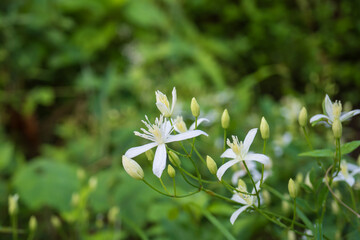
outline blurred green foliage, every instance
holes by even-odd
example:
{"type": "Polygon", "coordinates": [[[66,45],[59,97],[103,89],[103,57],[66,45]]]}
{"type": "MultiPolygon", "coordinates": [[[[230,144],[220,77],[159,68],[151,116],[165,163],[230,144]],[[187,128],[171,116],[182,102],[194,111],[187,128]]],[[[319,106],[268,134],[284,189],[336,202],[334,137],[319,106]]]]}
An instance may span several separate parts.
{"type": "MultiPolygon", "coordinates": [[[[310,115],[318,112],[325,93],[359,106],[360,72],[359,52],[360,20],[358,16],[360,1],[329,1],[317,0],[277,1],[226,0],[221,2],[205,0],[182,1],[164,0],[30,0],[1,0],[0,5],[0,188],[1,226],[10,225],[6,214],[8,193],[18,192],[20,196],[20,226],[27,226],[27,219],[34,213],[42,223],[36,239],[65,238],[49,224],[50,215],[58,215],[64,220],[71,218],[71,197],[74,192],[79,192],[88,184],[75,176],[78,169],[85,169],[85,177],[98,176],[98,188],[89,195],[87,207],[89,215],[84,218],[89,230],[67,223],[63,230],[67,239],[110,239],[117,232],[122,239],[223,239],[222,230],[217,228],[212,213],[232,233],[245,239],[286,238],[283,232],[274,229],[266,222],[246,213],[246,220],[239,220],[232,229],[228,220],[233,207],[213,201],[207,196],[199,194],[185,200],[164,199],[140,183],[125,175],[120,165],[121,154],[140,141],[131,134],[141,126],[140,120],[146,113],[153,120],[158,114],[155,104],[154,90],[159,89],[169,94],[174,85],[178,89],[181,108],[187,111],[186,121],[192,122],[189,112],[190,98],[196,96],[204,114],[213,122],[204,128],[211,136],[221,135],[219,119],[224,108],[228,108],[232,120],[229,132],[243,137],[249,128],[257,127],[263,114],[270,124],[273,150],[268,154],[273,157],[274,165],[281,165],[281,169],[274,169],[274,176],[270,181],[286,192],[287,179],[299,170],[304,173],[310,170],[313,163],[309,159],[296,157],[306,146],[305,141],[286,141],[285,131],[294,137],[300,134],[296,124],[298,111],[303,104],[307,104],[310,115]],[[120,206],[121,226],[110,227],[106,223],[106,212],[113,206],[120,206]]],[[[204,140],[198,143],[203,153],[218,157],[221,152],[221,145],[204,140]]],[[[344,129],[345,135],[350,139],[359,139],[358,132],[344,129]]],[[[144,168],[151,169],[144,157],[138,160],[144,168]]],[[[315,145],[323,144],[319,137],[312,136],[315,145]]],[[[351,122],[351,127],[360,130],[359,122],[351,122]]],[[[280,203],[273,202],[274,207],[279,209],[280,203]]]]}

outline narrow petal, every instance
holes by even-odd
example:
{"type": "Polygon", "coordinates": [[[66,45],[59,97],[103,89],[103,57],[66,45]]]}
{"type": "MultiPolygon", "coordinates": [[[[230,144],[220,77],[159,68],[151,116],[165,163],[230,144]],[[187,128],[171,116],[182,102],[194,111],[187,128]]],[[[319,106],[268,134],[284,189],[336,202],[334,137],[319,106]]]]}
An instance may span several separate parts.
{"type": "Polygon", "coordinates": [[[237,219],[239,215],[249,207],[251,206],[247,205],[245,206],[244,206],[235,211],[232,215],[230,219],[231,224],[234,224],[235,220],[237,219]]]}
{"type": "Polygon", "coordinates": [[[158,145],[156,144],[158,143],[152,142],[154,143],[150,143],[137,147],[130,148],[125,154],[128,158],[132,158],[137,156],[158,145]]]}
{"type": "Polygon", "coordinates": [[[247,205],[247,202],[239,196],[235,190],[234,192],[236,193],[232,196],[231,200],[235,201],[244,205],[247,205]]]}
{"type": "Polygon", "coordinates": [[[241,161],[237,160],[231,160],[227,162],[220,167],[217,172],[217,176],[220,181],[222,177],[226,170],[235,164],[241,161]]]}
{"type": "Polygon", "coordinates": [[[159,178],[161,177],[162,173],[166,166],[166,148],[165,144],[160,144],[157,148],[155,154],[153,164],[153,173],[159,178]]]}
{"type": "MultiPolygon", "coordinates": [[[[202,122],[207,121],[205,122],[209,122],[209,120],[205,118],[199,118],[197,121],[197,126],[199,126],[202,122]]],[[[195,122],[190,126],[189,130],[194,130],[195,128],[195,122]]]]}
{"type": "Polygon", "coordinates": [[[256,161],[261,163],[265,165],[268,164],[270,159],[266,155],[262,154],[256,154],[250,153],[246,155],[244,160],[247,161],[256,161]]]}
{"type": "Polygon", "coordinates": [[[360,109],[355,109],[357,110],[353,110],[349,112],[345,113],[340,117],[340,121],[343,122],[341,121],[345,121],[354,116],[360,114],[360,109]]]}
{"type": "Polygon", "coordinates": [[[347,168],[349,171],[353,171],[357,169],[360,169],[360,167],[355,164],[350,163],[346,163],[347,168]]]}
{"type": "Polygon", "coordinates": [[[351,187],[355,184],[355,180],[353,176],[352,177],[351,175],[347,177],[345,181],[349,184],[350,188],[351,187]]]}
{"type": "Polygon", "coordinates": [[[326,113],[332,121],[333,117],[333,109],[332,105],[333,105],[328,95],[326,93],[325,102],[325,109],[326,113]]]}
{"type": "Polygon", "coordinates": [[[176,141],[180,141],[196,137],[200,135],[203,135],[208,136],[208,134],[200,130],[192,130],[194,131],[189,131],[175,135],[171,135],[167,138],[165,143],[175,142],[176,141]]]}
{"type": "Polygon", "coordinates": [[[352,171],[351,176],[353,176],[360,173],[360,167],[358,167],[352,171]]]}
{"type": "Polygon", "coordinates": [[[257,128],[253,128],[255,129],[251,129],[247,134],[244,140],[244,151],[247,152],[248,152],[249,149],[252,143],[257,132],[257,128]]]}
{"type": "Polygon", "coordinates": [[[318,115],[314,115],[312,118],[311,116],[310,123],[316,122],[320,120],[329,120],[329,117],[323,114],[316,114],[318,115]]]}
{"type": "Polygon", "coordinates": [[[236,155],[231,148],[229,148],[219,157],[224,158],[236,158],[236,155]]]}
{"type": "Polygon", "coordinates": [[[164,103],[160,102],[157,102],[156,105],[160,112],[165,116],[166,116],[166,117],[171,115],[170,111],[169,110],[164,103]]]}
{"type": "Polygon", "coordinates": [[[172,101],[171,110],[171,114],[173,113],[177,99],[176,88],[174,87],[172,91],[172,101]]]}
{"type": "Polygon", "coordinates": [[[231,179],[233,185],[237,185],[238,183],[238,179],[246,175],[248,173],[244,170],[240,170],[238,171],[237,171],[233,174],[232,179],[232,181],[231,179]]]}

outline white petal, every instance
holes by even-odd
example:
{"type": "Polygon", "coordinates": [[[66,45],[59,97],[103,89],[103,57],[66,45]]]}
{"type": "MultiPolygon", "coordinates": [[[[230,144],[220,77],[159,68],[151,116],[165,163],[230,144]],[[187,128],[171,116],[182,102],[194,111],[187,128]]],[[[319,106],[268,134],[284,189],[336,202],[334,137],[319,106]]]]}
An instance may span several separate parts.
{"type": "Polygon", "coordinates": [[[360,167],[358,167],[352,171],[351,176],[353,176],[360,173],[360,167]]]}
{"type": "Polygon", "coordinates": [[[170,116],[171,114],[169,110],[164,103],[160,102],[157,102],[156,105],[160,112],[166,117],[170,116]]]}
{"type": "Polygon", "coordinates": [[[350,176],[347,177],[345,181],[349,184],[350,188],[351,187],[354,185],[355,181],[354,177],[350,175],[350,176]]]}
{"type": "MultiPolygon", "coordinates": [[[[197,126],[199,126],[202,122],[207,121],[205,122],[209,122],[209,120],[205,118],[199,118],[197,121],[197,126]]],[[[195,122],[190,126],[189,130],[194,130],[195,128],[195,122]]]]}
{"type": "Polygon", "coordinates": [[[196,137],[200,135],[203,135],[208,136],[208,134],[200,130],[192,130],[194,131],[189,131],[175,135],[171,135],[166,139],[166,143],[174,142],[176,141],[180,141],[196,137]]]}
{"type": "Polygon", "coordinates": [[[360,169],[360,167],[355,164],[349,163],[347,163],[347,162],[343,160],[342,162],[345,162],[348,169],[348,170],[353,171],[357,169],[360,169]]]}
{"type": "Polygon", "coordinates": [[[244,140],[244,151],[247,153],[252,143],[257,132],[257,128],[253,128],[255,129],[251,129],[247,134],[244,140]]]}
{"type": "Polygon", "coordinates": [[[326,93],[325,102],[325,109],[326,113],[329,117],[332,121],[333,119],[333,108],[332,104],[333,105],[328,95],[326,93]]]}
{"type": "Polygon", "coordinates": [[[235,185],[239,184],[238,183],[238,179],[246,175],[248,173],[244,170],[241,170],[237,171],[233,174],[232,179],[232,183],[235,185]]]}
{"type": "Polygon", "coordinates": [[[347,120],[352,117],[358,114],[360,114],[360,109],[355,109],[357,110],[353,110],[349,112],[345,113],[340,117],[340,121],[344,121],[347,120]]]}
{"type": "Polygon", "coordinates": [[[241,213],[249,207],[251,206],[247,205],[245,206],[244,206],[235,211],[232,215],[230,219],[231,224],[234,224],[235,221],[241,213]]]}
{"type": "Polygon", "coordinates": [[[172,91],[172,101],[171,110],[171,114],[173,113],[177,99],[176,88],[174,87],[172,91]]]}
{"type": "Polygon", "coordinates": [[[235,190],[234,192],[236,193],[232,196],[231,200],[232,200],[245,205],[248,205],[246,201],[239,196],[235,190]]]}
{"type": "Polygon", "coordinates": [[[227,162],[220,167],[217,172],[217,176],[220,181],[222,177],[226,170],[235,164],[241,161],[237,160],[231,160],[227,162]]]}
{"type": "Polygon", "coordinates": [[[261,154],[254,154],[250,153],[246,155],[244,160],[249,161],[256,161],[261,163],[265,165],[269,163],[269,157],[265,156],[267,155],[261,154]]]}
{"type": "Polygon", "coordinates": [[[125,154],[128,158],[132,158],[137,156],[158,145],[157,144],[157,143],[152,142],[154,143],[150,143],[137,147],[130,148],[125,154]]]}
{"type": "Polygon", "coordinates": [[[165,144],[160,144],[157,148],[155,154],[153,164],[153,173],[159,178],[161,177],[162,173],[166,166],[166,148],[165,144]]]}
{"type": "Polygon", "coordinates": [[[229,148],[219,157],[224,158],[236,158],[236,155],[231,148],[229,148]]]}
{"type": "Polygon", "coordinates": [[[316,114],[318,115],[313,115],[315,116],[311,117],[310,122],[311,123],[321,120],[325,119],[328,120],[329,118],[329,117],[323,114],[316,114]]]}

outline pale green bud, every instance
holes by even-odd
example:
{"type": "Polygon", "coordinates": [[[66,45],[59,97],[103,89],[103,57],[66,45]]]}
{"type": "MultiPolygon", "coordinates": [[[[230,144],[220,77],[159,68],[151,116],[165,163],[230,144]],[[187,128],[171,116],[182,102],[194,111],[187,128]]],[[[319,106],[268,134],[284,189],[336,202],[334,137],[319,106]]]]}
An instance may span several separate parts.
{"type": "Polygon", "coordinates": [[[262,190],[262,194],[264,201],[265,204],[268,205],[271,203],[271,196],[269,192],[270,191],[264,190],[262,190]]]}
{"type": "Polygon", "coordinates": [[[299,125],[302,127],[305,127],[307,125],[307,121],[308,117],[307,111],[305,107],[303,107],[300,112],[298,118],[299,125]]]}
{"type": "Polygon", "coordinates": [[[288,201],[283,200],[281,204],[282,210],[284,213],[288,213],[289,212],[291,207],[288,201]]]}
{"type": "Polygon", "coordinates": [[[225,109],[223,113],[221,118],[221,122],[222,128],[227,129],[229,126],[230,121],[230,117],[227,109],[225,109]]]}
{"type": "Polygon", "coordinates": [[[264,140],[269,138],[270,135],[269,126],[265,118],[263,117],[262,117],[260,125],[260,130],[261,136],[264,140]]]}
{"type": "Polygon", "coordinates": [[[296,240],[296,235],[294,231],[288,230],[287,236],[287,240],[296,240]]]}
{"type": "Polygon", "coordinates": [[[342,133],[342,125],[340,121],[340,119],[335,119],[332,125],[332,130],[335,138],[339,139],[340,137],[341,139],[342,133]]]}
{"type": "Polygon", "coordinates": [[[90,190],[93,191],[97,188],[98,181],[96,177],[92,176],[89,180],[88,182],[90,190]]]}
{"type": "Polygon", "coordinates": [[[338,214],[340,209],[339,210],[339,206],[335,200],[332,200],[331,205],[332,213],[333,211],[334,215],[337,215],[338,214]]]}
{"type": "Polygon", "coordinates": [[[129,175],[133,178],[138,180],[142,180],[144,178],[144,174],[143,170],[139,164],[135,161],[134,160],[129,158],[124,155],[123,155],[122,159],[122,163],[125,170],[128,174],[129,175]]]}
{"type": "Polygon", "coordinates": [[[77,173],[77,177],[79,180],[83,180],[86,176],[86,174],[84,170],[85,169],[80,168],[78,169],[77,170],[76,175],[77,173]]]}
{"type": "Polygon", "coordinates": [[[10,195],[8,198],[8,206],[9,204],[8,208],[9,214],[12,216],[16,214],[17,214],[18,210],[18,200],[19,198],[18,194],[13,194],[15,195],[10,195]]]}
{"type": "Polygon", "coordinates": [[[181,162],[178,156],[175,152],[171,151],[169,151],[168,154],[170,162],[174,165],[178,167],[181,165],[181,162]]]}
{"type": "Polygon", "coordinates": [[[217,168],[218,170],[216,162],[209,156],[207,156],[206,159],[206,163],[207,167],[211,173],[215,175],[217,172],[217,168]]]}
{"type": "Polygon", "coordinates": [[[53,227],[57,229],[61,227],[62,224],[61,221],[57,216],[53,215],[50,220],[52,225],[53,225],[53,227]]]}
{"type": "Polygon", "coordinates": [[[303,175],[300,171],[296,176],[295,182],[298,184],[302,183],[303,181],[303,175]]]}
{"type": "Polygon", "coordinates": [[[200,114],[200,107],[198,103],[194,97],[193,96],[191,103],[191,110],[192,114],[194,117],[198,117],[200,114]]]}
{"type": "Polygon", "coordinates": [[[247,192],[247,187],[245,182],[241,179],[239,179],[238,182],[238,189],[243,192],[247,192]]]}
{"type": "Polygon", "coordinates": [[[310,179],[310,172],[308,172],[305,178],[305,183],[309,188],[313,189],[313,186],[310,179]]]}
{"type": "Polygon", "coordinates": [[[168,175],[172,178],[174,178],[176,173],[174,168],[169,164],[167,169],[168,175]]]}
{"type": "Polygon", "coordinates": [[[297,188],[295,183],[291,177],[288,184],[288,189],[290,196],[294,199],[296,198],[297,194],[297,188]]]}
{"type": "Polygon", "coordinates": [[[77,206],[78,205],[80,201],[80,197],[79,193],[73,193],[71,199],[71,203],[73,206],[77,206]]]}
{"type": "Polygon", "coordinates": [[[151,149],[150,149],[146,151],[145,154],[147,158],[149,161],[153,161],[154,159],[154,151],[151,149]]]}
{"type": "Polygon", "coordinates": [[[117,219],[117,217],[120,212],[120,211],[119,207],[115,206],[113,206],[108,212],[108,213],[107,217],[109,222],[111,223],[115,223],[117,219]]]}
{"type": "Polygon", "coordinates": [[[29,222],[29,229],[32,233],[33,232],[36,230],[37,226],[37,220],[35,216],[31,216],[29,222]]]}

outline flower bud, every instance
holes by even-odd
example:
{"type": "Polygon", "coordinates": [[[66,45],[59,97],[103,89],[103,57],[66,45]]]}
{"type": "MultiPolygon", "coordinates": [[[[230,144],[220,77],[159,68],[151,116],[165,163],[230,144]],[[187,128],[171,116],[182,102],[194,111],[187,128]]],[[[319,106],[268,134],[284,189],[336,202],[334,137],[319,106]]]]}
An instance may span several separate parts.
{"type": "Polygon", "coordinates": [[[175,121],[174,123],[175,129],[181,133],[183,133],[187,131],[187,128],[182,116],[178,116],[175,121]]]}
{"type": "Polygon", "coordinates": [[[247,187],[245,182],[241,179],[239,179],[238,182],[238,189],[243,192],[247,192],[247,187]]]}
{"type": "Polygon", "coordinates": [[[283,200],[281,204],[282,211],[286,214],[289,212],[291,207],[288,201],[283,200]]]}
{"type": "Polygon", "coordinates": [[[145,154],[147,158],[149,161],[153,161],[154,159],[154,151],[151,149],[150,149],[146,151],[145,154]]]}
{"type": "Polygon", "coordinates": [[[172,178],[174,178],[176,173],[174,168],[169,164],[167,169],[168,175],[172,178]]]}
{"type": "Polygon", "coordinates": [[[194,117],[198,117],[200,114],[200,107],[198,103],[194,97],[193,96],[191,103],[191,110],[192,114],[194,117]]]}
{"type": "Polygon", "coordinates": [[[342,125],[340,121],[340,119],[335,119],[332,125],[332,130],[335,138],[339,139],[340,137],[341,139],[342,133],[342,125]]]}
{"type": "Polygon", "coordinates": [[[339,119],[342,111],[342,105],[340,101],[335,101],[335,102],[332,106],[333,110],[332,108],[333,112],[334,120],[339,119]]]}
{"type": "Polygon", "coordinates": [[[300,112],[298,118],[299,125],[302,127],[305,127],[307,125],[307,121],[308,117],[306,108],[304,107],[303,107],[300,112]]]}
{"type": "Polygon", "coordinates": [[[17,214],[18,210],[18,200],[19,198],[18,194],[13,194],[15,195],[10,195],[8,198],[8,206],[9,204],[8,208],[9,214],[12,216],[16,214],[17,214]]]}
{"type": "Polygon", "coordinates": [[[305,178],[305,186],[306,184],[309,188],[313,189],[313,186],[310,180],[310,172],[308,172],[305,178]]]}
{"type": "Polygon", "coordinates": [[[269,126],[265,118],[263,116],[261,120],[260,129],[261,137],[265,140],[269,138],[270,134],[269,130],[269,126]]]}
{"type": "Polygon", "coordinates": [[[287,239],[290,240],[296,240],[296,235],[294,231],[290,230],[288,230],[287,235],[287,239]]]}
{"type": "Polygon", "coordinates": [[[86,174],[84,170],[85,169],[80,168],[78,169],[77,170],[76,175],[77,173],[77,177],[79,180],[83,180],[86,176],[86,174]]]}
{"type": "Polygon", "coordinates": [[[79,193],[73,193],[71,199],[71,204],[75,207],[79,204],[80,200],[80,196],[79,193]]]}
{"type": "Polygon", "coordinates": [[[217,172],[217,168],[218,170],[216,162],[209,156],[207,156],[206,159],[206,163],[207,167],[211,173],[215,175],[217,172]]]}
{"type": "Polygon", "coordinates": [[[61,227],[61,225],[62,225],[60,220],[57,216],[53,215],[50,220],[52,225],[53,225],[53,227],[57,229],[61,227]]]}
{"type": "Polygon", "coordinates": [[[337,215],[338,214],[340,209],[339,210],[339,206],[335,200],[332,200],[331,205],[332,213],[333,211],[334,215],[337,215]]]}
{"type": "Polygon", "coordinates": [[[29,228],[30,232],[34,232],[36,230],[37,226],[37,220],[35,216],[31,216],[29,222],[29,228]]]}
{"type": "Polygon", "coordinates": [[[124,155],[123,155],[122,159],[122,163],[125,170],[128,174],[129,175],[133,178],[138,180],[142,180],[144,178],[144,174],[143,170],[139,164],[135,161],[134,160],[129,158],[124,155]]]}
{"type": "Polygon", "coordinates": [[[295,182],[298,184],[302,183],[303,181],[303,175],[300,171],[296,176],[295,182]]]}
{"type": "Polygon", "coordinates": [[[271,203],[271,196],[269,192],[270,191],[264,190],[263,189],[262,194],[264,201],[265,204],[268,205],[271,203]]]}
{"type": "Polygon", "coordinates": [[[230,117],[227,109],[225,109],[223,113],[221,118],[221,122],[222,128],[227,129],[229,126],[230,121],[230,117]]]}
{"type": "Polygon", "coordinates": [[[181,162],[178,156],[175,152],[171,151],[169,151],[168,154],[170,162],[174,165],[178,167],[181,165],[181,162]]]}
{"type": "Polygon", "coordinates": [[[296,198],[297,194],[297,188],[295,183],[291,177],[288,184],[288,189],[290,196],[294,199],[296,198]]]}
{"type": "Polygon", "coordinates": [[[119,207],[115,206],[113,206],[108,212],[108,213],[107,217],[109,222],[111,223],[115,223],[117,219],[117,217],[120,211],[119,207]]]}
{"type": "Polygon", "coordinates": [[[88,185],[89,184],[90,189],[93,191],[96,189],[98,182],[97,178],[93,176],[89,179],[88,185]]]}

